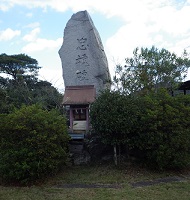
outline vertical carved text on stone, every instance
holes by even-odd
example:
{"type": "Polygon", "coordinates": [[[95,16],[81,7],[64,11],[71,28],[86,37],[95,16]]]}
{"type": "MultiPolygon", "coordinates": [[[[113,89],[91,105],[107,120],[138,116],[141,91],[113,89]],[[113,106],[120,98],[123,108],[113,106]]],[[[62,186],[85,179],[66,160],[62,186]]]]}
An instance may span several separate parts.
{"type": "Polygon", "coordinates": [[[77,48],[77,49],[82,50],[87,50],[88,44],[85,42],[87,42],[87,38],[81,37],[83,38],[77,39],[77,40],[79,44],[77,48]]]}
{"type": "Polygon", "coordinates": [[[87,74],[86,70],[81,71],[77,70],[76,74],[78,79],[81,81],[86,80],[88,80],[86,76],[87,76],[87,74]]]}
{"type": "Polygon", "coordinates": [[[81,54],[83,55],[78,55],[78,57],[76,59],[76,64],[81,64],[85,66],[89,66],[88,61],[87,63],[88,56],[85,54],[81,54]]]}

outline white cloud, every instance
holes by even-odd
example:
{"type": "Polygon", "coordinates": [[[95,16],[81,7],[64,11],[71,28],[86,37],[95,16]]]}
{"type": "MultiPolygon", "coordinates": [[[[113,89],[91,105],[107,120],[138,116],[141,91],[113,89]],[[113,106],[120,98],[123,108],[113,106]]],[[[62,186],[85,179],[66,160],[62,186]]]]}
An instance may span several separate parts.
{"type": "MultiPolygon", "coordinates": [[[[30,8],[35,8],[39,7],[47,11],[49,7],[56,11],[63,12],[67,10],[71,10],[74,12],[81,10],[87,10],[91,13],[97,12],[109,18],[116,17],[122,20],[123,24],[112,36],[105,41],[105,49],[109,59],[109,62],[113,62],[112,60],[116,60],[115,62],[119,62],[125,58],[131,56],[133,49],[140,46],[148,47],[154,45],[159,48],[165,48],[171,51],[178,53],[182,52],[182,50],[190,45],[190,25],[189,21],[190,17],[190,0],[183,1],[173,0],[160,0],[156,1],[152,0],[108,0],[98,0],[94,1],[90,0],[35,0],[1,0],[0,5],[0,10],[5,10],[15,5],[21,5],[30,8]]],[[[35,24],[31,24],[29,28],[34,28],[29,34],[25,35],[23,39],[29,43],[23,47],[23,52],[30,52],[41,51],[49,49],[54,49],[61,46],[62,42],[62,38],[55,40],[50,40],[37,37],[40,31],[38,22],[35,24]]],[[[32,12],[28,12],[28,17],[32,16],[32,12]]],[[[1,33],[0,34],[0,41],[1,39],[1,33]]]]}
{"type": "Polygon", "coordinates": [[[1,31],[0,32],[0,41],[7,41],[11,40],[15,37],[20,35],[21,33],[21,31],[19,30],[13,30],[9,28],[6,29],[1,31]]]}
{"type": "Polygon", "coordinates": [[[51,50],[61,46],[63,39],[64,38],[59,38],[55,40],[51,40],[40,38],[35,39],[37,40],[32,41],[22,48],[22,51],[28,53],[40,51],[45,50],[51,50]]]}
{"type": "MultiPolygon", "coordinates": [[[[190,27],[189,19],[190,17],[190,5],[187,1],[185,5],[180,5],[176,3],[178,1],[167,0],[169,1],[164,0],[156,1],[148,0],[144,0],[140,1],[136,0],[129,3],[125,3],[128,5],[124,9],[116,7],[112,13],[108,4],[107,12],[122,17],[126,22],[113,36],[107,39],[106,44],[106,49],[109,49],[109,54],[116,57],[116,59],[120,58],[124,58],[130,56],[135,47],[140,46],[144,46],[148,47],[154,45],[160,48],[166,48],[172,49],[172,48],[180,50],[186,46],[190,45],[189,37],[190,27]]],[[[118,5],[120,3],[117,1],[118,5]]]]}
{"type": "Polygon", "coordinates": [[[92,12],[99,11],[97,12],[102,13],[108,17],[116,16],[121,18],[127,23],[133,22],[134,24],[137,22],[146,24],[151,23],[169,33],[174,34],[180,34],[185,31],[189,31],[190,25],[189,26],[190,6],[190,1],[185,1],[181,2],[174,0],[161,0],[157,1],[147,0],[132,0],[134,1],[126,0],[103,0],[105,1],[99,0],[94,1],[88,0],[45,0],[47,1],[41,0],[6,0],[7,5],[20,5],[32,8],[39,7],[46,9],[50,7],[58,11],[62,11],[63,12],[70,9],[75,12],[86,9],[92,12]]]}
{"type": "MultiPolygon", "coordinates": [[[[116,16],[114,15],[121,16],[126,16],[126,14],[128,14],[128,16],[134,16],[135,12],[139,10],[139,7],[141,7],[143,12],[143,10],[148,4],[150,8],[152,4],[158,4],[158,3],[154,2],[150,0],[135,0],[131,1],[127,0],[103,0],[105,1],[99,0],[94,1],[88,0],[79,0],[81,1],[75,0],[45,0],[47,1],[41,0],[1,0],[0,7],[5,7],[6,10],[10,8],[15,5],[21,5],[26,7],[33,8],[40,7],[46,10],[48,6],[58,11],[67,11],[65,10],[71,9],[74,11],[82,10],[87,9],[87,10],[103,12],[103,13],[108,15],[109,16],[116,16]]],[[[169,1],[165,0],[159,0],[159,1],[159,5],[169,1]]]]}
{"type": "Polygon", "coordinates": [[[187,36],[186,34],[186,37],[180,38],[180,40],[176,41],[174,45],[173,45],[171,49],[168,49],[172,51],[173,51],[179,55],[179,57],[185,48],[190,54],[190,32],[187,36]]]}
{"type": "Polygon", "coordinates": [[[54,87],[58,88],[60,92],[64,92],[64,83],[62,75],[62,71],[61,67],[58,69],[50,69],[43,67],[39,70],[39,79],[49,81],[47,82],[51,82],[54,87]]]}
{"type": "Polygon", "coordinates": [[[0,10],[2,11],[6,11],[10,9],[11,7],[11,5],[5,0],[1,0],[0,5],[0,10]]]}
{"type": "Polygon", "coordinates": [[[35,22],[31,23],[25,26],[27,28],[36,28],[40,26],[40,23],[38,22],[35,22]]]}
{"type": "Polygon", "coordinates": [[[180,9],[176,4],[171,1],[162,0],[162,1],[143,0],[140,2],[136,0],[126,4],[128,5],[123,9],[116,6],[113,13],[108,5],[105,12],[109,16],[113,15],[118,16],[124,20],[125,24],[117,30],[117,31],[114,35],[107,39],[105,45],[105,49],[107,53],[111,74],[113,75],[116,64],[123,64],[126,57],[132,56],[133,50],[137,47],[149,47],[153,45],[159,48],[165,48],[180,55],[183,51],[184,48],[190,49],[186,47],[190,46],[190,25],[189,21],[190,15],[190,4],[184,4],[185,6],[181,5],[180,9]]]}
{"type": "Polygon", "coordinates": [[[188,32],[190,29],[189,21],[190,13],[190,6],[183,7],[182,9],[178,10],[173,6],[168,6],[166,7],[160,8],[156,8],[152,11],[150,13],[152,22],[156,24],[160,29],[165,31],[166,32],[175,36],[181,34],[188,32]]]}
{"type": "Polygon", "coordinates": [[[23,38],[24,41],[28,43],[24,46],[23,45],[22,51],[26,53],[34,53],[42,51],[50,51],[61,46],[63,41],[63,38],[59,38],[55,40],[50,39],[42,38],[39,37],[40,31],[41,31],[39,26],[40,26],[39,22],[35,22],[30,24],[24,27],[29,28],[35,27],[30,33],[25,35],[23,38]]]}
{"type": "Polygon", "coordinates": [[[35,41],[37,38],[37,36],[40,32],[40,28],[36,28],[34,29],[28,34],[23,37],[23,40],[29,42],[35,41]]]}
{"type": "Polygon", "coordinates": [[[26,17],[30,18],[34,15],[32,14],[34,13],[30,12],[26,14],[26,17]]]}

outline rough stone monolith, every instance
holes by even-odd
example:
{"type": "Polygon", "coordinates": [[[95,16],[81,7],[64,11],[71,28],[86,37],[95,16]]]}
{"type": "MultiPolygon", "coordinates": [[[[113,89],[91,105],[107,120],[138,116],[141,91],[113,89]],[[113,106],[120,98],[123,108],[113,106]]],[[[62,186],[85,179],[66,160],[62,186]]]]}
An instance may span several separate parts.
{"type": "Polygon", "coordinates": [[[98,32],[90,16],[87,11],[81,11],[72,15],[71,19],[68,21],[64,30],[63,43],[59,51],[60,58],[61,58],[63,73],[63,77],[65,86],[71,86],[94,85],[97,93],[106,87],[110,87],[110,80],[111,82],[110,76],[107,59],[104,50],[102,42],[98,32]]]}

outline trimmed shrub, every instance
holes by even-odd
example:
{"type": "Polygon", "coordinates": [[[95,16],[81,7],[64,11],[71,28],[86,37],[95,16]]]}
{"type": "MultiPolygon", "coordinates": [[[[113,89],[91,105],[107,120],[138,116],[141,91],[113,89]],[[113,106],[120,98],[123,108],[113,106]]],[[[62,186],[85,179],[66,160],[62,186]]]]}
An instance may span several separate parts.
{"type": "Polygon", "coordinates": [[[138,126],[135,128],[135,132],[131,140],[132,145],[137,148],[144,157],[144,161],[150,165],[157,168],[162,169],[171,169],[182,168],[187,167],[190,163],[190,100],[190,96],[186,95],[173,97],[166,92],[162,90],[156,94],[147,96],[141,99],[141,112],[138,126]]]}
{"type": "Polygon", "coordinates": [[[117,91],[104,90],[98,97],[95,102],[91,105],[90,114],[91,122],[94,132],[99,136],[101,143],[108,145],[112,145],[114,149],[114,160],[116,165],[120,162],[121,152],[121,147],[124,145],[128,146],[130,136],[134,128],[138,122],[137,115],[138,111],[137,102],[136,104],[137,99],[133,96],[127,95],[126,96],[117,91]]]}
{"type": "Polygon", "coordinates": [[[125,96],[118,92],[114,91],[105,90],[100,94],[96,100],[91,106],[90,115],[91,119],[91,123],[95,133],[99,136],[100,136],[101,140],[104,144],[112,145],[116,145],[125,144],[128,142],[129,136],[136,125],[137,121],[136,117],[138,112],[137,107],[135,101],[137,100],[132,96],[125,96]]]}
{"type": "Polygon", "coordinates": [[[22,184],[26,184],[31,183],[41,178],[44,178],[45,176],[53,174],[59,170],[61,166],[65,164],[67,160],[68,152],[67,154],[68,147],[68,143],[69,137],[67,133],[66,122],[65,117],[61,115],[55,110],[48,111],[42,109],[36,105],[30,106],[24,106],[20,109],[13,112],[14,113],[1,115],[0,116],[0,174],[4,181],[9,181],[7,182],[15,181],[22,184]]]}

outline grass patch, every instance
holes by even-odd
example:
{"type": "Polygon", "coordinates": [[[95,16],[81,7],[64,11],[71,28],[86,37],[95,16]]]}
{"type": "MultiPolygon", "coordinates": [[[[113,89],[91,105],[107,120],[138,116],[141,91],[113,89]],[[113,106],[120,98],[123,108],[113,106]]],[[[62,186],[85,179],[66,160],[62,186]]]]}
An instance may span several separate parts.
{"type": "Polygon", "coordinates": [[[38,186],[28,187],[6,187],[0,186],[0,199],[3,200],[60,200],[64,199],[73,200],[85,200],[89,199],[94,200],[120,200],[124,199],[131,200],[141,199],[144,200],[151,199],[155,200],[159,199],[170,200],[190,200],[190,179],[187,172],[166,172],[150,171],[142,168],[134,167],[123,167],[119,169],[114,166],[110,165],[100,165],[98,166],[74,166],[63,169],[63,171],[56,176],[49,179],[44,183],[38,186]],[[167,183],[138,188],[132,188],[131,183],[139,181],[152,180],[169,176],[175,176],[186,177],[185,182],[179,182],[167,183]],[[62,184],[119,184],[123,186],[119,188],[56,188],[55,186],[62,184]]]}

